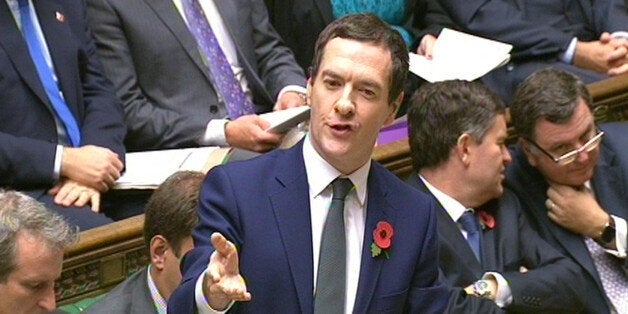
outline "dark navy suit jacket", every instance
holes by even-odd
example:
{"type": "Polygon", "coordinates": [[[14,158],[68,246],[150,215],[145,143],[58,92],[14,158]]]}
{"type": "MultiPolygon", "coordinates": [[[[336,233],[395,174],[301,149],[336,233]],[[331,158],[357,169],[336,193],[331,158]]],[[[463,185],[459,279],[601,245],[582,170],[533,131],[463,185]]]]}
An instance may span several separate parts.
{"type": "Polygon", "coordinates": [[[513,45],[512,62],[507,65],[491,72],[483,80],[508,103],[516,87],[528,76],[535,71],[550,66],[571,72],[579,76],[586,84],[606,78],[607,75],[579,68],[559,60],[559,54],[566,50],[572,38],[576,37],[581,41],[591,41],[598,40],[602,32],[628,31],[628,9],[624,0],[591,1],[587,0],[503,0],[499,1],[479,0],[428,0],[425,25],[437,24],[447,27],[508,43],[513,45]]]}
{"type": "MultiPolygon", "coordinates": [[[[81,210],[54,205],[52,196],[45,192],[54,185],[54,164],[56,147],[59,142],[53,111],[31,58],[25,41],[6,2],[0,0],[0,187],[6,187],[22,191],[44,203],[49,207],[59,212],[83,230],[113,221],[103,215],[94,213],[87,206],[81,210]]],[[[126,132],[121,105],[114,93],[111,83],[104,77],[101,66],[96,56],[93,41],[86,22],[85,7],[82,1],[32,0],[47,44],[60,86],[70,111],[77,121],[81,135],[81,145],[93,145],[108,148],[117,154],[124,161],[125,148],[123,142],[126,132]]],[[[108,207],[119,211],[116,205],[109,206],[110,201],[103,201],[102,209],[108,212],[108,207]]],[[[126,209],[112,215],[117,217],[121,213],[129,215],[126,209]]]]}
{"type": "MultiPolygon", "coordinates": [[[[195,309],[194,292],[195,283],[207,265],[212,249],[209,239],[212,232],[220,232],[237,245],[240,255],[240,270],[252,295],[252,301],[237,303],[232,310],[239,313],[313,313],[313,261],[309,193],[301,143],[288,150],[272,152],[248,161],[232,163],[214,168],[208,175],[202,187],[200,213],[200,224],[193,232],[196,247],[187,254],[183,262],[183,282],[170,299],[168,309],[173,313],[191,313],[195,309]]],[[[428,196],[409,187],[380,165],[373,162],[368,178],[368,189],[365,231],[359,281],[354,313],[442,313],[449,297],[446,288],[438,279],[438,248],[436,227],[435,204],[428,196]],[[388,221],[394,228],[390,258],[371,256],[370,245],[373,241],[372,232],[380,221],[388,221]]]]}
{"type": "MultiPolygon", "coordinates": [[[[578,266],[544,241],[529,225],[524,217],[520,202],[510,190],[506,189],[500,198],[490,201],[478,209],[491,214],[496,219],[494,228],[483,228],[482,233],[482,263],[478,262],[455,222],[440,204],[437,209],[437,215],[439,239],[440,267],[447,283],[453,289],[448,307],[448,313],[499,313],[503,312],[493,301],[464,295],[460,290],[480,279],[485,272],[491,271],[501,273],[509,284],[513,298],[513,303],[505,309],[508,311],[534,313],[546,313],[577,312],[583,308],[583,296],[579,294],[583,279],[578,266]],[[526,274],[518,271],[521,265],[529,270],[526,274]]],[[[420,190],[428,193],[437,200],[415,173],[408,178],[408,182],[420,190]]]]}
{"type": "MultiPolygon", "coordinates": [[[[52,186],[55,151],[58,139],[52,108],[45,104],[49,102],[28,51],[26,43],[5,0],[0,2],[0,184],[17,189],[48,188],[52,186]]],[[[126,130],[123,122],[121,105],[113,93],[112,86],[104,77],[96,56],[92,38],[86,26],[85,9],[82,1],[33,0],[64,97],[81,130],[82,145],[95,145],[108,148],[117,153],[124,160],[124,148],[123,141],[126,130]],[[64,17],[58,19],[59,13],[64,17]]]]}
{"type": "MultiPolygon", "coordinates": [[[[513,162],[507,168],[506,181],[524,203],[525,213],[533,228],[549,243],[581,266],[586,279],[585,285],[580,288],[587,292],[585,302],[587,313],[608,313],[609,311],[601,282],[592,259],[582,237],[565,229],[554,223],[548,218],[545,203],[549,186],[542,174],[530,165],[518,145],[513,151],[513,162]]],[[[607,212],[628,220],[628,146],[626,140],[628,133],[628,122],[602,125],[599,128],[606,132],[605,136],[600,147],[600,156],[591,184],[599,203],[607,212]]],[[[624,271],[628,270],[628,261],[624,260],[624,271]]]]}

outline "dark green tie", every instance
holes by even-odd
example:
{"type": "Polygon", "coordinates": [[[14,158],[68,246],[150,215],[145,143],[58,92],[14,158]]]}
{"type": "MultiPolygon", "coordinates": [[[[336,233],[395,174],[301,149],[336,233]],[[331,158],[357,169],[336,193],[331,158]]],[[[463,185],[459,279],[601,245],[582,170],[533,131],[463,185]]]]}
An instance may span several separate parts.
{"type": "Polygon", "coordinates": [[[333,193],[331,205],[325,222],[321,239],[319,263],[318,267],[317,276],[316,289],[314,299],[314,314],[327,314],[344,313],[346,288],[346,244],[344,224],[344,199],[353,186],[350,180],[346,178],[337,178],[332,183],[333,193]]]}

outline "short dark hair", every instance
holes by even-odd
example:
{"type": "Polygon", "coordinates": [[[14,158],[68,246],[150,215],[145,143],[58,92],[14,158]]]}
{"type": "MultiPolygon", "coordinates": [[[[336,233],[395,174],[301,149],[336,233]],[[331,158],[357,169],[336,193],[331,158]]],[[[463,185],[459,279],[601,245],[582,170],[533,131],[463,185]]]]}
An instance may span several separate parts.
{"type": "Polygon", "coordinates": [[[393,103],[395,99],[399,96],[403,89],[407,75],[409,64],[409,59],[408,50],[400,34],[379,18],[373,14],[368,13],[366,14],[354,14],[345,16],[336,20],[331,23],[320,33],[315,46],[315,51],[310,72],[313,81],[319,72],[320,65],[324,56],[324,49],[328,42],[335,38],[340,38],[372,43],[375,45],[382,46],[390,51],[393,68],[390,79],[390,85],[389,102],[393,103]]]}
{"type": "Polygon", "coordinates": [[[191,235],[192,230],[198,223],[198,216],[197,211],[200,187],[204,178],[204,174],[192,171],[181,171],[173,174],[160,185],[153,193],[149,199],[145,209],[144,238],[148,247],[153,237],[157,235],[162,235],[174,249],[177,256],[179,255],[182,243],[185,238],[191,235]]]}
{"type": "Polygon", "coordinates": [[[586,85],[576,76],[570,73],[552,68],[547,68],[536,72],[531,75],[522,83],[518,87],[514,95],[510,109],[511,120],[516,133],[519,137],[536,140],[535,128],[537,121],[545,119],[552,123],[561,124],[568,122],[582,99],[592,111],[592,99],[586,85]]]}
{"type": "Polygon", "coordinates": [[[78,238],[78,228],[69,225],[62,216],[46,208],[43,204],[21,192],[0,190],[0,282],[5,282],[8,276],[14,271],[17,266],[15,263],[15,254],[18,248],[18,236],[21,232],[25,232],[36,237],[47,244],[47,247],[54,249],[63,250],[76,242],[78,238]]]}
{"type": "Polygon", "coordinates": [[[502,100],[492,91],[481,83],[456,80],[423,85],[412,97],[408,109],[408,125],[409,141],[413,166],[416,171],[426,168],[436,167],[448,160],[452,149],[457,143],[458,138],[464,133],[468,133],[480,142],[494,123],[496,116],[504,114],[505,110],[502,100]]]}

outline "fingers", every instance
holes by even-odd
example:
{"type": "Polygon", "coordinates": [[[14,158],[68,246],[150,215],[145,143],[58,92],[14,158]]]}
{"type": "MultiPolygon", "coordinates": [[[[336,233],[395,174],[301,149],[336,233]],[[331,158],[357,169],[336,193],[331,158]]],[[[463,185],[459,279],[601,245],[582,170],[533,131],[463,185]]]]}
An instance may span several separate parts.
{"type": "Polygon", "coordinates": [[[214,232],[211,236],[211,242],[216,251],[224,257],[228,257],[231,254],[237,254],[237,252],[234,245],[229,241],[221,234],[217,232],[214,232]]]}
{"type": "Polygon", "coordinates": [[[628,73],[628,62],[627,62],[623,64],[623,65],[609,69],[608,74],[612,76],[620,75],[623,74],[628,73]]]}
{"type": "Polygon", "coordinates": [[[72,181],[67,180],[58,184],[47,192],[54,196],[54,202],[59,205],[66,207],[74,206],[75,207],[82,207],[91,203],[92,207],[92,211],[98,212],[100,208],[100,192],[72,181]]]}
{"type": "Polygon", "coordinates": [[[612,37],[610,33],[608,32],[603,32],[600,37],[599,40],[600,42],[604,44],[609,43],[612,39],[612,37]]]}
{"type": "Polygon", "coordinates": [[[618,62],[623,62],[626,57],[627,51],[628,53],[626,46],[622,46],[615,49],[608,54],[606,61],[610,64],[612,64],[618,62]]]}
{"type": "Polygon", "coordinates": [[[545,202],[545,205],[550,212],[554,212],[556,210],[557,206],[552,200],[548,198],[545,202]]]}
{"type": "Polygon", "coordinates": [[[100,193],[93,193],[90,198],[91,206],[91,210],[94,212],[99,213],[100,211],[100,193]]]}

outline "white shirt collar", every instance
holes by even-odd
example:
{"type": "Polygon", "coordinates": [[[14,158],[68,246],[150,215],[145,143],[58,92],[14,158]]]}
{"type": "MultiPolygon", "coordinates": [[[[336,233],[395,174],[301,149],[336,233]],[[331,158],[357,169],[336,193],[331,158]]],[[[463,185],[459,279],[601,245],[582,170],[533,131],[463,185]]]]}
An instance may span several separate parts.
{"type": "Polygon", "coordinates": [[[355,171],[347,176],[343,175],[319,155],[312,145],[309,133],[304,140],[303,149],[303,153],[309,188],[310,188],[310,194],[314,196],[320,195],[327,186],[335,179],[340,176],[349,178],[355,187],[358,200],[363,207],[366,196],[366,188],[371,162],[370,160],[355,171]]]}
{"type": "Polygon", "coordinates": [[[420,180],[421,179],[428,189],[436,198],[443,207],[448,214],[454,221],[458,221],[458,220],[468,209],[459,202],[450,196],[441,191],[437,188],[430,184],[423,176],[419,175],[420,180]]]}

